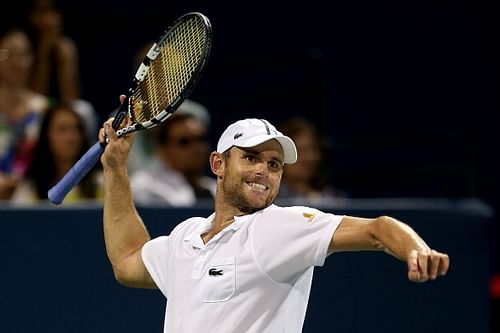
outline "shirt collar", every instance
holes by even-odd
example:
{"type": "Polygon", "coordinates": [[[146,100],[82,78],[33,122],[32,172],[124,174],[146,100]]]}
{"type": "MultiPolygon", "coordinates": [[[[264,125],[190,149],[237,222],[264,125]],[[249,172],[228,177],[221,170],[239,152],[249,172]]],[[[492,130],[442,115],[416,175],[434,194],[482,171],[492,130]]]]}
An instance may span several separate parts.
{"type": "MultiPolygon", "coordinates": [[[[184,242],[189,242],[193,246],[199,248],[203,248],[205,245],[202,239],[201,235],[205,233],[211,229],[215,217],[215,213],[212,213],[209,217],[205,218],[200,218],[197,225],[196,229],[192,232],[186,235],[183,239],[184,242]]],[[[251,214],[240,216],[234,216],[234,222],[232,223],[224,229],[212,239],[214,241],[221,237],[225,232],[229,230],[236,231],[240,229],[246,222],[254,218],[260,211],[259,212],[251,214]]]]}
{"type": "Polygon", "coordinates": [[[186,235],[183,240],[186,242],[189,241],[193,242],[195,239],[200,238],[202,234],[210,230],[214,221],[215,213],[212,213],[209,217],[205,218],[200,218],[197,225],[196,229],[192,232],[186,235]]]}
{"type": "Polygon", "coordinates": [[[255,213],[253,214],[246,215],[240,216],[234,216],[234,222],[229,226],[227,227],[234,231],[236,231],[240,229],[243,224],[247,221],[251,220],[255,215],[255,213]]]}

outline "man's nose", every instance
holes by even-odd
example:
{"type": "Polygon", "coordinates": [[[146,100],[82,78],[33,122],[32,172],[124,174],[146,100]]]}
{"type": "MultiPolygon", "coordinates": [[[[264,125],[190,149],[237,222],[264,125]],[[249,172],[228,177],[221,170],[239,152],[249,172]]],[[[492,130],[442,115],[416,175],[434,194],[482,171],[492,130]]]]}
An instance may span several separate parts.
{"type": "Polygon", "coordinates": [[[257,170],[257,173],[261,175],[267,175],[269,170],[266,162],[258,162],[256,166],[257,170]]]}

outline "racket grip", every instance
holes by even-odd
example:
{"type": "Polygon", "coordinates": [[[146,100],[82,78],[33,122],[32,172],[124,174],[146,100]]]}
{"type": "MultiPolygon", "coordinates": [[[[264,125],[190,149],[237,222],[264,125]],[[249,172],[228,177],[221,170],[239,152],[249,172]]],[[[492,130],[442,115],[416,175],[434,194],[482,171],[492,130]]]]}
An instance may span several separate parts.
{"type": "Polygon", "coordinates": [[[84,154],[64,176],[61,180],[48,191],[48,199],[55,204],[60,204],[69,192],[73,189],[98,161],[104,149],[100,142],[97,142],[84,154]]]}

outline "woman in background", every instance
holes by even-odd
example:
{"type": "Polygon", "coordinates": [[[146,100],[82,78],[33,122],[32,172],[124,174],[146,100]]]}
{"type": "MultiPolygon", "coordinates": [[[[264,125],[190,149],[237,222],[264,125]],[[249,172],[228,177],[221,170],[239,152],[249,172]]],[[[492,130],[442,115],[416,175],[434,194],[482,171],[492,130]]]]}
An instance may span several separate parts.
{"type": "MultiPolygon", "coordinates": [[[[35,203],[48,198],[47,194],[49,189],[58,182],[82,155],[87,151],[88,147],[83,122],[80,116],[68,104],[60,104],[47,110],[42,122],[39,139],[35,149],[32,162],[27,172],[26,179],[17,189],[12,200],[13,203],[35,203]]],[[[79,203],[90,200],[100,200],[103,194],[101,185],[100,174],[95,166],[66,197],[63,203],[79,203]]]]}
{"type": "Polygon", "coordinates": [[[31,44],[27,34],[23,29],[14,24],[10,25],[2,21],[0,31],[0,200],[9,200],[19,181],[23,179],[32,158],[33,150],[38,136],[41,118],[44,111],[48,105],[48,98],[28,88],[28,78],[33,62],[33,56],[31,44]]]}

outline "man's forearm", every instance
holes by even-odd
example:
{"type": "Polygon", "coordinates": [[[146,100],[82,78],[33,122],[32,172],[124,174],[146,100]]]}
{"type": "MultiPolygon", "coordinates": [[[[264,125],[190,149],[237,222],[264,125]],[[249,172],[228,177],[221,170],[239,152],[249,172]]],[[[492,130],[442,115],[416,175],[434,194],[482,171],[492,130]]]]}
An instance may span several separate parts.
{"type": "Polygon", "coordinates": [[[402,260],[406,260],[411,251],[415,250],[422,251],[431,250],[425,242],[411,227],[391,217],[385,216],[381,216],[375,220],[374,236],[377,248],[386,252],[402,260]]]}
{"type": "Polygon", "coordinates": [[[103,215],[105,243],[108,256],[114,268],[120,269],[125,263],[128,257],[142,248],[142,247],[150,238],[145,226],[138,214],[133,203],[133,199],[126,171],[122,172],[110,171],[104,171],[104,211],[103,215]]]}

